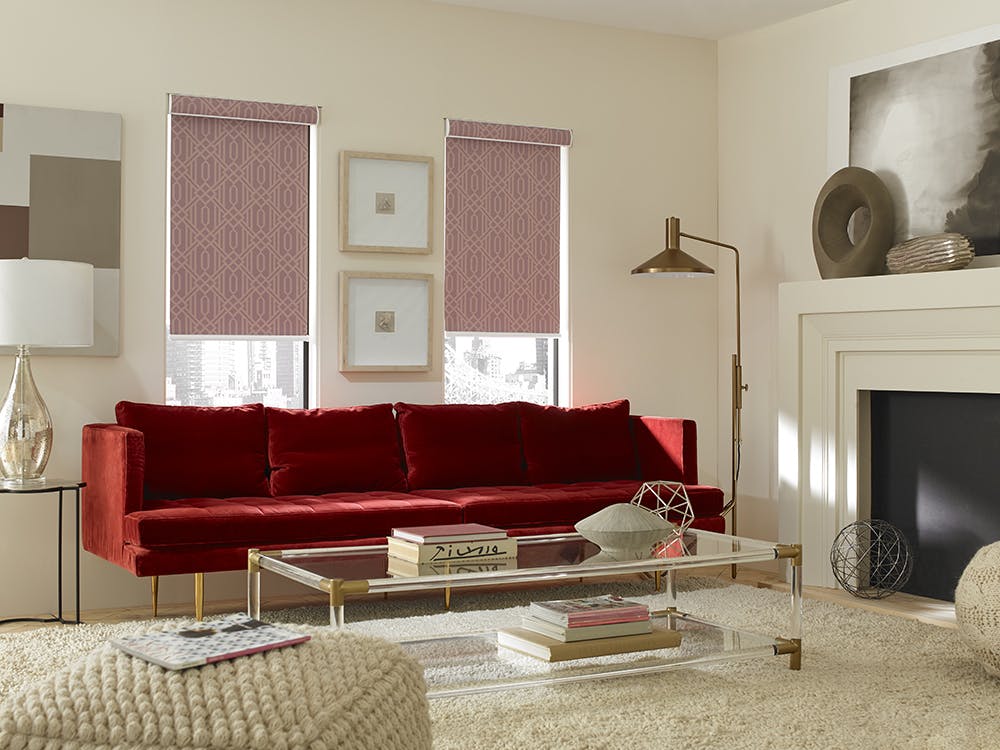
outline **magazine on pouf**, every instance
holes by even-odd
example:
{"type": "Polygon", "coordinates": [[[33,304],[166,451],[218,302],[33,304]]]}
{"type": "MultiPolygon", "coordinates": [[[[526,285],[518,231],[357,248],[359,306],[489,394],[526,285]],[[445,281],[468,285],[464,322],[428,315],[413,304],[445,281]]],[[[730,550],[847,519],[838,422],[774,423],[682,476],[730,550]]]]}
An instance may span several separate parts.
{"type": "Polygon", "coordinates": [[[255,620],[243,613],[208,622],[201,622],[181,629],[150,632],[140,635],[110,640],[111,644],[129,654],[171,670],[181,670],[302,643],[310,639],[310,635],[255,620]]]}

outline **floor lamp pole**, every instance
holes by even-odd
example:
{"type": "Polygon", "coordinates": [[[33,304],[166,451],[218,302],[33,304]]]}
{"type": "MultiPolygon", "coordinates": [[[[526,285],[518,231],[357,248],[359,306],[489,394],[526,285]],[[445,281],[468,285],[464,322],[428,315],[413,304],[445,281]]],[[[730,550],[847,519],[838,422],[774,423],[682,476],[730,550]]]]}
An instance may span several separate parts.
{"type": "MultiPolygon", "coordinates": [[[[734,246],[698,236],[680,232],[679,236],[732,250],[735,261],[735,289],[736,353],[732,355],[731,379],[732,383],[731,408],[732,412],[731,433],[731,466],[732,474],[731,497],[722,510],[722,514],[730,513],[731,535],[737,535],[737,511],[738,481],[741,458],[742,408],[743,392],[749,389],[742,379],[741,334],[740,256],[738,249],[734,246]]],[[[731,566],[731,577],[736,577],[736,565],[731,566]]]]}

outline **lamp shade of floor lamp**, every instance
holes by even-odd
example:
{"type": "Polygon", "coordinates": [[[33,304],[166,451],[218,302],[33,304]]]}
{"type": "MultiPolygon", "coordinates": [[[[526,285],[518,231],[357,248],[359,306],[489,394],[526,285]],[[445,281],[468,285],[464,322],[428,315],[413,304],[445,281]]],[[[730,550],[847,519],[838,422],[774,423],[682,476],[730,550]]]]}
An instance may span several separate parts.
{"type": "Polygon", "coordinates": [[[722,514],[730,514],[730,528],[733,535],[737,534],[737,490],[740,464],[742,395],[748,388],[742,381],[740,299],[740,278],[739,251],[735,246],[681,232],[680,221],[676,216],[666,219],[666,246],[664,250],[632,270],[631,274],[673,278],[695,278],[714,274],[714,270],[680,250],[680,241],[682,237],[731,250],[735,257],[736,333],[736,352],[732,356],[732,483],[730,498],[723,508],[722,514]]]}
{"type": "Polygon", "coordinates": [[[44,470],[52,449],[52,422],[47,408],[34,382],[30,364],[30,347],[69,347],[88,346],[93,343],[93,266],[82,262],[24,259],[0,260],[0,346],[16,346],[13,378],[0,407],[0,476],[5,487],[30,487],[44,482],[44,470]]]}

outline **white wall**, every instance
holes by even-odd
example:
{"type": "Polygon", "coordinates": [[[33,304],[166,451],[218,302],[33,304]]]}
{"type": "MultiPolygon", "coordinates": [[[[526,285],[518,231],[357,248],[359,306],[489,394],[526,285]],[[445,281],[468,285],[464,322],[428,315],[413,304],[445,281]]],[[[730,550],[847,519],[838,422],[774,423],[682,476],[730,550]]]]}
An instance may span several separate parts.
{"type": "MultiPolygon", "coordinates": [[[[828,79],[832,68],[1000,22],[1000,7],[995,0],[857,0],[768,28],[722,40],[719,45],[719,237],[743,248],[744,377],[752,387],[745,400],[741,531],[751,536],[777,539],[777,285],[782,282],[819,279],[811,242],[811,221],[816,196],[829,174],[827,161],[828,79]]],[[[721,330],[725,333],[726,297],[720,299],[721,330]]]]}
{"type": "MultiPolygon", "coordinates": [[[[629,396],[637,413],[687,416],[699,421],[702,480],[716,482],[716,282],[654,282],[629,278],[628,269],[662,249],[663,219],[672,213],[684,217],[686,231],[715,237],[717,198],[717,93],[715,43],[439,5],[419,0],[174,0],[168,3],[127,0],[9,0],[3,10],[4,41],[0,46],[0,100],[19,104],[118,112],[123,116],[122,355],[106,359],[39,357],[33,363],[37,383],[52,412],[57,431],[49,475],[78,476],[81,425],[111,419],[118,399],[162,401],[164,376],[165,112],[167,92],[320,105],[319,363],[322,406],[398,400],[438,402],[442,395],[440,357],[433,373],[344,377],[337,370],[337,273],[344,269],[435,273],[436,323],[441,324],[443,118],[447,116],[572,128],[576,139],[570,153],[570,322],[573,343],[572,398],[576,404],[629,396]],[[338,154],[342,148],[435,156],[436,205],[435,250],[429,257],[341,254],[338,249],[338,154]]],[[[54,503],[49,497],[0,497],[0,616],[46,610],[54,604],[54,503]]],[[[147,584],[85,552],[83,608],[146,603],[147,584]]],[[[208,598],[239,597],[243,578],[235,573],[208,576],[208,598]]],[[[190,577],[174,577],[160,587],[163,601],[190,600],[190,577]]],[[[0,362],[0,378],[12,370],[8,357],[0,362]]]]}

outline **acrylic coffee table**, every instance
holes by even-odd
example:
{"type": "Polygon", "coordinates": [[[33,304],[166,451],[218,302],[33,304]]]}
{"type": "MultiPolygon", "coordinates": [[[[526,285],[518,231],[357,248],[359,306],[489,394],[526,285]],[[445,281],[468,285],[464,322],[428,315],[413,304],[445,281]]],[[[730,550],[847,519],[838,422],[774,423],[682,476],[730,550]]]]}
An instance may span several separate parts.
{"type": "Polygon", "coordinates": [[[801,669],[801,547],[691,529],[671,544],[628,555],[634,559],[613,559],[577,534],[565,534],[519,537],[517,567],[490,571],[488,566],[466,565],[442,574],[395,577],[387,575],[387,545],[290,550],[248,551],[248,614],[259,619],[261,610],[261,574],[263,570],[328,594],[331,626],[344,626],[346,596],[361,594],[442,590],[447,604],[452,590],[545,582],[572,584],[589,579],[652,574],[657,592],[662,589],[662,605],[653,611],[654,626],[675,628],[683,633],[680,648],[549,664],[497,647],[495,631],[459,635],[445,634],[400,642],[405,648],[424,663],[430,698],[670,670],[697,665],[788,654],[790,669],[801,669]],[[677,573],[682,570],[774,560],[787,559],[790,567],[789,625],[785,636],[767,636],[701,618],[678,608],[677,573]],[[471,662],[477,665],[471,672],[466,668],[471,662]]]}

